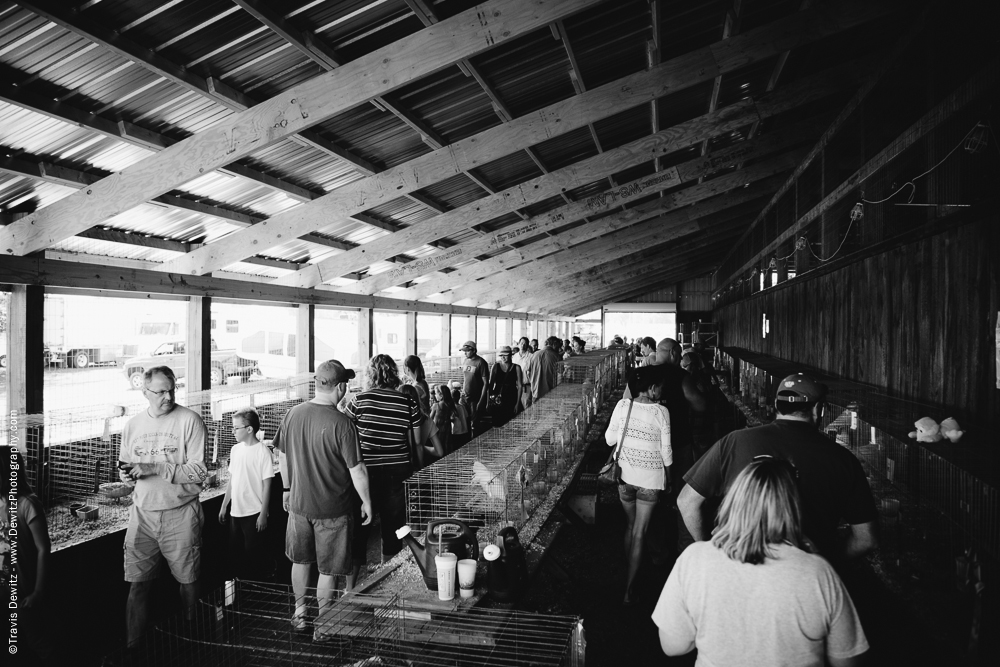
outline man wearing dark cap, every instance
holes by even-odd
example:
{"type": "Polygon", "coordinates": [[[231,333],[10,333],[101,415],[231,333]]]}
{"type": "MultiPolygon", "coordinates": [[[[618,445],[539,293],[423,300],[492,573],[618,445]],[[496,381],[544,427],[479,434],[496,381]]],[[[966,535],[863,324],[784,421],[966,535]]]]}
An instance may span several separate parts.
{"type": "Polygon", "coordinates": [[[483,429],[483,418],[486,414],[487,393],[485,389],[489,379],[489,364],[477,352],[477,342],[469,340],[465,342],[460,349],[465,354],[466,358],[463,368],[464,381],[463,392],[467,399],[470,410],[469,420],[475,435],[479,435],[483,429]]]}
{"type": "MultiPolygon", "coordinates": [[[[290,409],[284,417],[272,443],[279,452],[279,465],[284,486],[283,505],[289,515],[286,533],[286,555],[292,563],[291,580],[296,599],[296,608],[291,620],[294,627],[302,631],[307,625],[306,589],[316,587],[320,615],[333,598],[337,576],[345,576],[348,590],[353,587],[351,546],[354,526],[351,491],[353,487],[361,498],[361,517],[364,524],[370,523],[372,514],[367,469],[362,458],[355,428],[351,420],[336,408],[347,391],[347,383],[356,373],[335,360],[320,363],[315,374],[315,397],[290,409]]],[[[326,636],[313,636],[319,641],[326,640],[326,636]]]]}
{"type": "Polygon", "coordinates": [[[718,441],[685,475],[686,485],[681,492],[678,503],[687,528],[698,541],[710,539],[711,515],[707,510],[713,509],[742,469],[757,457],[766,456],[787,460],[796,468],[802,505],[804,533],[820,553],[836,566],[865,554],[877,545],[876,528],[877,512],[865,474],[858,460],[850,451],[818,431],[827,390],[826,386],[801,373],[787,377],[779,384],[775,402],[777,413],[776,421],[768,425],[732,432],[718,441]],[[838,527],[845,522],[850,526],[845,538],[838,535],[838,527]]]}

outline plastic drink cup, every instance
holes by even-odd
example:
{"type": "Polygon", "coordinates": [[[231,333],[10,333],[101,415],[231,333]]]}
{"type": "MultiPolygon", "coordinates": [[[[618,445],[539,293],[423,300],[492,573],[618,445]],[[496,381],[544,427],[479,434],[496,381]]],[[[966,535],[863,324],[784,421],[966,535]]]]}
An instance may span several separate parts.
{"type": "Polygon", "coordinates": [[[475,592],[475,585],[477,565],[477,561],[473,559],[462,559],[457,562],[459,587],[460,587],[460,596],[463,598],[468,598],[473,596],[475,592]]]}
{"type": "Polygon", "coordinates": [[[435,556],[435,563],[437,571],[438,587],[438,596],[440,600],[452,600],[455,596],[457,564],[458,560],[456,555],[451,553],[446,553],[435,556]]]}

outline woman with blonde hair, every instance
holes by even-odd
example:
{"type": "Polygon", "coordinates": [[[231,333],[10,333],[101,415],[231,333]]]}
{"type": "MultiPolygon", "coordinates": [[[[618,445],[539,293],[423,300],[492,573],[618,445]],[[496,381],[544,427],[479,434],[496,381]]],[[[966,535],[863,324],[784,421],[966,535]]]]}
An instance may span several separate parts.
{"type": "Polygon", "coordinates": [[[681,554],[667,580],[651,618],[659,629],[661,648],[670,657],[698,650],[697,665],[750,666],[842,667],[856,665],[869,647],[852,602],[840,578],[826,560],[807,551],[812,546],[803,534],[796,471],[789,462],[767,456],[757,458],[738,475],[723,501],[711,541],[694,543],[681,554]]]}

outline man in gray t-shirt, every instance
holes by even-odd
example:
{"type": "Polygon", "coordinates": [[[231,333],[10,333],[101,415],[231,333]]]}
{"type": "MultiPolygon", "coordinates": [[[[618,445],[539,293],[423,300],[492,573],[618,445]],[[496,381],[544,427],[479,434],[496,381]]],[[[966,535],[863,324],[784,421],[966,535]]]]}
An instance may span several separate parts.
{"type": "MultiPolygon", "coordinates": [[[[283,506],[290,513],[286,535],[286,554],[292,563],[292,584],[297,603],[291,622],[296,629],[302,629],[307,625],[306,589],[316,587],[320,615],[333,598],[337,575],[345,576],[347,589],[353,588],[355,576],[352,570],[351,544],[354,527],[350,491],[355,488],[362,501],[361,517],[364,524],[370,522],[371,508],[367,470],[362,459],[355,429],[351,421],[336,407],[347,391],[347,381],[356,375],[335,359],[319,364],[315,376],[316,396],[309,401],[296,406],[287,412],[271,444],[279,451],[279,465],[284,486],[283,506]]],[[[322,640],[322,630],[318,625],[313,639],[322,640]]]]}

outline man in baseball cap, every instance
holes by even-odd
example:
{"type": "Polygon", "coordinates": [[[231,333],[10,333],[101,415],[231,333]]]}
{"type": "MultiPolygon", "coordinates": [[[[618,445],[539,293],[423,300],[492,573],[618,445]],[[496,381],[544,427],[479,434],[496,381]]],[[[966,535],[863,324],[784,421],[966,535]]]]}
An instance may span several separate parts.
{"type": "Polygon", "coordinates": [[[489,379],[489,364],[477,354],[477,345],[475,341],[469,340],[464,343],[460,349],[466,355],[466,361],[463,367],[463,374],[464,378],[463,391],[470,409],[469,421],[475,436],[481,434],[485,429],[483,418],[486,414],[487,393],[486,389],[489,379]]]}
{"type": "MultiPolygon", "coordinates": [[[[803,403],[813,405],[818,404],[825,399],[828,389],[826,385],[818,382],[806,374],[798,373],[789,376],[780,382],[776,394],[776,408],[778,402],[797,404],[796,408],[801,408],[803,403]]],[[[801,412],[801,410],[788,411],[793,412],[801,412]]]]}
{"type": "Polygon", "coordinates": [[[819,431],[828,387],[805,374],[797,373],[784,378],[776,387],[775,404],[777,415],[773,423],[730,433],[714,444],[705,455],[696,462],[684,477],[686,483],[677,501],[686,526],[697,541],[709,539],[715,508],[737,475],[758,456],[768,456],[789,461],[798,472],[804,532],[815,549],[839,569],[847,561],[860,557],[877,546],[877,511],[864,471],[854,454],[819,431]],[[841,519],[850,525],[845,538],[837,534],[841,519]]]}
{"type": "MultiPolygon", "coordinates": [[[[355,377],[355,372],[335,359],[319,363],[315,375],[315,397],[293,407],[284,416],[272,442],[279,455],[279,465],[283,487],[283,507],[289,513],[285,543],[287,556],[292,563],[292,586],[296,601],[291,623],[296,630],[307,628],[309,615],[307,589],[315,587],[319,615],[332,601],[338,577],[344,577],[347,590],[356,583],[351,552],[352,534],[361,527],[356,525],[351,492],[353,488],[361,499],[360,521],[366,526],[371,520],[372,512],[367,468],[361,454],[356,430],[351,420],[336,407],[347,392],[347,381],[355,377]]],[[[320,628],[316,628],[314,639],[326,641],[320,628]]]]}

